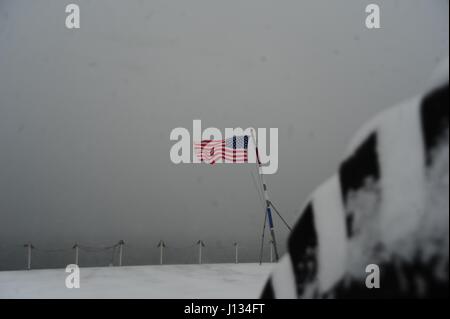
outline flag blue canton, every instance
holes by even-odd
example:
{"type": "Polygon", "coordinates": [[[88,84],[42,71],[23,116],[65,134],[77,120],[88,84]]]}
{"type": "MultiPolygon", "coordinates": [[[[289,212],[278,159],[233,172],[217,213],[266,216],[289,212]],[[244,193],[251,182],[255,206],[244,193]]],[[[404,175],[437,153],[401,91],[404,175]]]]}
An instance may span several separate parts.
{"type": "Polygon", "coordinates": [[[226,147],[234,149],[242,149],[247,150],[248,148],[248,143],[249,137],[247,136],[236,136],[226,139],[226,147]]]}

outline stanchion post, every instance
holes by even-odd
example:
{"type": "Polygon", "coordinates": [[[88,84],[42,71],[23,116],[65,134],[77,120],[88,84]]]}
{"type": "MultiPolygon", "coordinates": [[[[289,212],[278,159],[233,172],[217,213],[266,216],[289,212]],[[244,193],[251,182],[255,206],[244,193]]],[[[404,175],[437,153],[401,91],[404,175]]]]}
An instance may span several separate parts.
{"type": "Polygon", "coordinates": [[[121,268],[122,264],[123,250],[124,243],[125,244],[123,240],[120,240],[118,244],[119,246],[119,265],[121,268]]]}
{"type": "Polygon", "coordinates": [[[75,263],[78,267],[79,265],[79,247],[77,243],[74,243],[76,244],[72,247],[75,251],[75,263]]]}
{"type": "Polygon", "coordinates": [[[205,247],[205,245],[203,241],[201,240],[200,239],[197,243],[197,244],[199,247],[199,264],[202,264],[202,247],[205,247]]]}
{"type": "Polygon", "coordinates": [[[164,241],[162,240],[161,239],[157,246],[159,249],[160,247],[160,265],[164,264],[163,263],[163,253],[164,249],[166,246],[164,241]]]}
{"type": "Polygon", "coordinates": [[[29,243],[25,244],[24,247],[27,248],[27,269],[30,270],[31,270],[32,254],[32,249],[34,249],[34,246],[33,246],[30,241],[29,243]]]}

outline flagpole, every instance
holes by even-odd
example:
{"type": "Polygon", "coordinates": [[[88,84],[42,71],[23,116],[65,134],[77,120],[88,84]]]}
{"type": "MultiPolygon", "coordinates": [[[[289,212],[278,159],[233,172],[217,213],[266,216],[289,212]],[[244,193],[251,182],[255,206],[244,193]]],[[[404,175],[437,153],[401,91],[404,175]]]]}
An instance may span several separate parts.
{"type": "Polygon", "coordinates": [[[276,239],[275,236],[274,226],[273,221],[271,209],[271,203],[269,199],[268,192],[267,184],[265,182],[264,175],[262,172],[262,164],[260,160],[259,152],[258,147],[253,129],[251,129],[252,138],[254,142],[258,169],[258,171],[262,185],[266,208],[266,212],[265,212],[269,225],[269,227],[273,243],[274,250],[276,262],[278,262],[279,258],[276,239]]]}
{"type": "Polygon", "coordinates": [[[262,265],[263,254],[264,242],[265,234],[265,230],[267,222],[267,214],[265,213],[263,228],[262,235],[261,243],[260,254],[260,260],[259,264],[262,265]]]}

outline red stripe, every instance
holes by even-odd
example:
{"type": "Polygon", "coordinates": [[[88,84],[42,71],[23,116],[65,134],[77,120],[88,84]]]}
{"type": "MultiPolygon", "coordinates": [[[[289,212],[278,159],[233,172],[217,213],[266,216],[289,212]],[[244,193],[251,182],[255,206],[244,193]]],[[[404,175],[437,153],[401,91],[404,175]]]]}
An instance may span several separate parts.
{"type": "Polygon", "coordinates": [[[208,153],[212,151],[223,153],[231,155],[235,154],[239,155],[243,155],[249,152],[244,150],[239,150],[233,151],[233,150],[216,148],[212,148],[210,149],[195,149],[195,152],[198,153],[208,153]]]}
{"type": "Polygon", "coordinates": [[[209,154],[213,153],[218,154],[224,154],[231,157],[237,156],[235,157],[242,157],[247,155],[247,153],[246,152],[240,153],[242,152],[237,153],[227,152],[218,151],[214,152],[208,151],[200,152],[202,151],[197,151],[196,154],[209,154]]]}
{"type": "MultiPolygon", "coordinates": [[[[233,151],[240,152],[248,152],[248,150],[244,149],[234,149],[226,147],[222,148],[226,151],[231,152],[235,152],[233,151]]],[[[217,147],[193,147],[197,150],[210,150],[215,148],[219,148],[217,147]]]]}
{"type": "Polygon", "coordinates": [[[197,154],[198,157],[201,157],[205,159],[210,159],[218,156],[219,157],[220,157],[231,160],[235,159],[242,160],[248,160],[247,156],[238,156],[234,157],[227,155],[224,156],[224,154],[215,154],[211,156],[208,156],[204,154],[197,154]]]}
{"type": "Polygon", "coordinates": [[[215,154],[211,156],[209,156],[205,154],[198,154],[196,155],[200,158],[206,159],[204,160],[209,160],[216,157],[220,157],[226,159],[232,160],[235,159],[240,160],[244,160],[248,161],[248,157],[244,155],[245,156],[238,156],[234,157],[227,155],[222,154],[218,153],[220,154],[215,154]]]}
{"type": "MultiPolygon", "coordinates": [[[[233,155],[236,154],[236,156],[243,156],[247,154],[247,152],[234,152],[236,153],[229,151],[222,152],[221,150],[217,150],[217,148],[214,153],[226,154],[231,156],[235,156],[233,155]]],[[[210,150],[196,150],[195,154],[196,153],[198,154],[203,153],[211,153],[214,149],[210,150]]]]}
{"type": "MultiPolygon", "coordinates": [[[[204,160],[204,162],[212,164],[214,164],[217,160],[222,159],[220,156],[217,156],[209,160],[204,160]]],[[[248,163],[244,160],[240,160],[242,159],[238,160],[237,159],[236,163],[248,163]]]]}
{"type": "Polygon", "coordinates": [[[206,152],[198,152],[195,154],[200,155],[202,155],[206,157],[212,157],[214,154],[221,155],[223,154],[224,155],[227,157],[232,158],[236,157],[237,158],[242,158],[247,156],[247,154],[238,154],[234,155],[234,154],[220,152],[210,153],[209,154],[206,152]]]}

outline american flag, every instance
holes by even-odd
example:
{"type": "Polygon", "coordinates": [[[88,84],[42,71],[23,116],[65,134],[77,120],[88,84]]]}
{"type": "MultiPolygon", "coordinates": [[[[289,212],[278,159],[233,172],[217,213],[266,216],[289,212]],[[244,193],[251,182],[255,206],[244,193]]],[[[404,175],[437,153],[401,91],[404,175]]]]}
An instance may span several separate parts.
{"type": "Polygon", "coordinates": [[[228,162],[239,163],[248,163],[248,146],[249,136],[245,135],[243,136],[234,136],[226,139],[220,140],[203,140],[199,143],[195,143],[194,147],[197,157],[203,162],[209,163],[213,165],[221,158],[224,163],[226,159],[228,162]]]}

